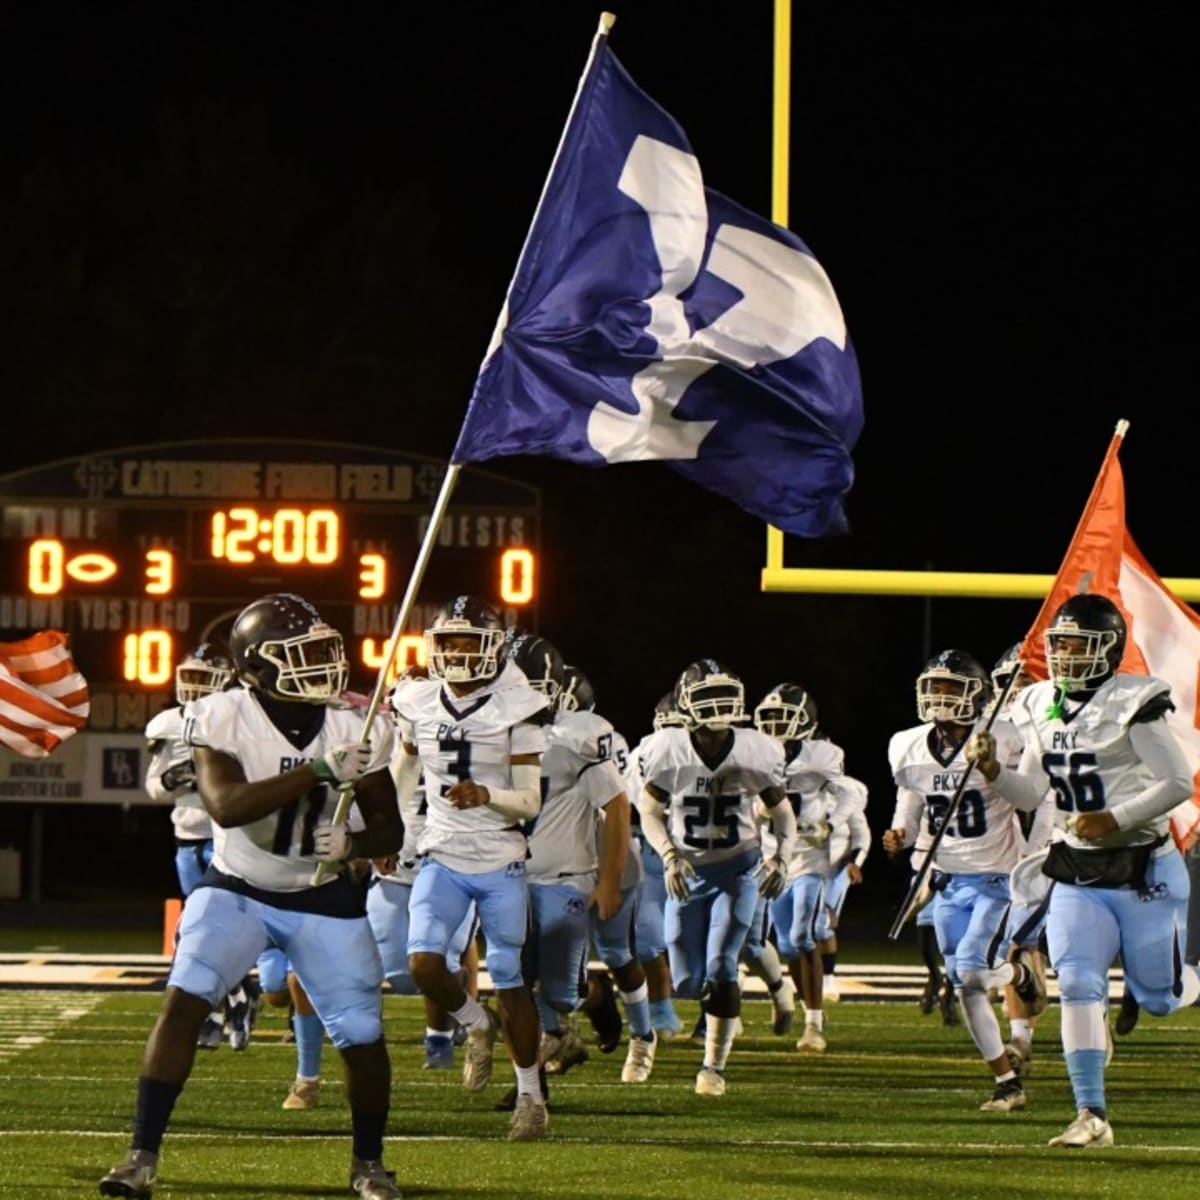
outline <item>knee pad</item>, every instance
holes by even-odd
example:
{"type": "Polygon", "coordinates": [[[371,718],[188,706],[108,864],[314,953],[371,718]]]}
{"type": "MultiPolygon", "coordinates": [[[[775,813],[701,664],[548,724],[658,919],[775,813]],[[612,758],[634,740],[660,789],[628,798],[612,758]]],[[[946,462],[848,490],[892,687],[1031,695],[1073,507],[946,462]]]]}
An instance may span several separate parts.
{"type": "Polygon", "coordinates": [[[343,1011],[331,1017],[326,1024],[326,1030],[334,1046],[340,1050],[351,1046],[368,1045],[380,1040],[383,1035],[382,1021],[374,997],[369,1005],[360,1005],[343,1011]]]}
{"type": "Polygon", "coordinates": [[[271,993],[281,992],[287,988],[288,960],[281,950],[269,950],[260,956],[257,965],[260,984],[264,992],[271,993]]]}
{"type": "Polygon", "coordinates": [[[1059,992],[1064,1003],[1104,1003],[1107,998],[1107,979],[1083,964],[1065,963],[1056,969],[1059,992]]]}
{"type": "Polygon", "coordinates": [[[498,989],[506,989],[520,987],[523,983],[519,947],[511,945],[489,942],[487,952],[486,965],[494,987],[498,989]]]}

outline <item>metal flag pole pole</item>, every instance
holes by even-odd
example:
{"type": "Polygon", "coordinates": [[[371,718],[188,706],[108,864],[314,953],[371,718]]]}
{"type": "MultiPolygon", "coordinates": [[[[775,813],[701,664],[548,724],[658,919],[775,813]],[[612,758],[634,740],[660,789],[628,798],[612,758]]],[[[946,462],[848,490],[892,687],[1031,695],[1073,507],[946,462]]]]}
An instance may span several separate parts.
{"type": "MultiPolygon", "coordinates": [[[[919,897],[933,868],[934,859],[947,829],[956,816],[970,775],[975,766],[974,762],[968,762],[919,870],[910,885],[904,901],[893,922],[888,935],[890,941],[896,941],[902,929],[914,910],[919,897]]],[[[1022,661],[1018,661],[1000,696],[994,704],[981,732],[989,733],[1011,690],[1024,665],[1022,661]]]]}
{"type": "MultiPolygon", "coordinates": [[[[380,707],[387,680],[401,637],[414,603],[461,468],[458,464],[451,463],[446,470],[436,502],[389,639],[383,654],[374,689],[366,713],[361,741],[364,745],[369,742],[372,725],[380,707]]],[[[346,820],[353,795],[353,784],[342,786],[332,820],[335,825],[346,820]]],[[[318,863],[311,880],[313,886],[321,885],[329,872],[330,863],[318,863]]]]}

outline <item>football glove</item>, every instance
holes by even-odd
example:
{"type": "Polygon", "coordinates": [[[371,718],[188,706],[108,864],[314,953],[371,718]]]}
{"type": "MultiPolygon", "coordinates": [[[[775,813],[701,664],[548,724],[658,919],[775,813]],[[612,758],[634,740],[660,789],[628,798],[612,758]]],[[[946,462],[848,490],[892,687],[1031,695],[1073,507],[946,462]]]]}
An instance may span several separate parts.
{"type": "Polygon", "coordinates": [[[755,871],[755,875],[758,879],[758,888],[760,895],[769,900],[777,899],[785,889],[787,881],[787,869],[785,864],[776,857],[761,860],[755,871]]]}
{"type": "Polygon", "coordinates": [[[370,764],[372,753],[370,745],[357,742],[336,746],[314,760],[312,766],[317,778],[324,782],[335,784],[351,783],[365,774],[370,764]]]}
{"type": "Polygon", "coordinates": [[[171,767],[164,771],[161,777],[162,785],[169,793],[186,788],[194,788],[196,784],[196,776],[193,762],[189,760],[171,767]]]}
{"type": "Polygon", "coordinates": [[[691,883],[696,877],[696,872],[690,863],[673,850],[664,857],[664,880],[668,896],[682,903],[690,898],[691,883]]]}
{"type": "Polygon", "coordinates": [[[351,847],[351,834],[347,823],[338,823],[318,827],[314,833],[314,858],[322,862],[334,864],[343,862],[350,857],[351,847]]]}

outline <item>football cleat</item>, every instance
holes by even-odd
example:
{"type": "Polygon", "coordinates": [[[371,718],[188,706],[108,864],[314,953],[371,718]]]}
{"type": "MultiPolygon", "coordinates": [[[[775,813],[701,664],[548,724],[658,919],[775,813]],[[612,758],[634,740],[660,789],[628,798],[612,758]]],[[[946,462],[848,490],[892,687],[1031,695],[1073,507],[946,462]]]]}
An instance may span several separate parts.
{"type": "Polygon", "coordinates": [[[823,980],[822,991],[822,998],[824,1003],[837,1003],[841,1000],[838,978],[834,975],[826,975],[823,980]]]}
{"type": "Polygon", "coordinates": [[[236,1051],[243,1051],[248,1047],[258,1016],[258,1000],[249,996],[244,988],[238,988],[227,1000],[224,1030],[227,1034],[231,1048],[236,1051]]]}
{"type": "Polygon", "coordinates": [[[551,1057],[543,1060],[547,1074],[564,1075],[573,1067],[587,1061],[589,1057],[588,1048],[576,1031],[568,1024],[560,1038],[555,1039],[557,1044],[551,1057]]]}
{"type": "Polygon", "coordinates": [[[694,1087],[694,1091],[696,1095],[712,1097],[720,1097],[725,1095],[726,1089],[726,1080],[723,1072],[714,1068],[703,1066],[697,1074],[694,1087]]]}
{"type": "Polygon", "coordinates": [[[827,1041],[822,1031],[813,1024],[807,1024],[803,1034],[796,1044],[796,1049],[802,1052],[811,1053],[823,1053],[827,1048],[827,1041]]]}
{"type": "Polygon", "coordinates": [[[987,1112],[1008,1112],[1025,1108],[1026,1104],[1026,1095],[1018,1078],[997,1083],[990,1099],[980,1105],[980,1111],[987,1112]]]}
{"type": "Polygon", "coordinates": [[[791,978],[785,975],[781,978],[780,985],[770,996],[773,1008],[773,1033],[777,1036],[784,1036],[790,1032],[794,1022],[795,1012],[795,985],[791,978]]]}
{"type": "Polygon", "coordinates": [[[365,1200],[401,1200],[402,1195],[395,1182],[395,1173],[385,1168],[381,1160],[363,1160],[352,1157],[350,1176],[350,1186],[353,1192],[365,1200]]]}
{"type": "Polygon", "coordinates": [[[637,1084],[647,1082],[653,1069],[656,1047],[656,1040],[653,1034],[648,1038],[630,1036],[626,1060],[622,1069],[621,1082],[637,1084]]]}
{"type": "Polygon", "coordinates": [[[468,1033],[463,1068],[463,1086],[466,1091],[476,1093],[486,1088],[491,1079],[493,1067],[494,1048],[499,1032],[499,1022],[495,1013],[484,1004],[483,1010],[487,1019],[487,1025],[484,1030],[472,1029],[468,1033]]]}
{"type": "Polygon", "coordinates": [[[426,1035],[424,1041],[424,1054],[423,1069],[439,1070],[454,1069],[454,1047],[452,1039],[449,1035],[444,1036],[426,1035]]]}
{"type": "Polygon", "coordinates": [[[1021,978],[1014,982],[1014,990],[1027,1009],[1029,1016],[1036,1017],[1044,1011],[1047,1005],[1047,992],[1044,968],[1039,955],[1028,948],[1023,948],[1016,953],[1014,964],[1019,967],[1021,978]]]}
{"type": "Polygon", "coordinates": [[[286,1110],[303,1110],[317,1108],[320,1102],[320,1091],[321,1085],[319,1079],[312,1080],[302,1079],[298,1077],[293,1082],[281,1107],[286,1110]]]}
{"type": "Polygon", "coordinates": [[[468,1034],[468,1030],[466,1026],[456,1022],[452,1037],[452,1043],[456,1048],[465,1044],[468,1034]]]}
{"type": "Polygon", "coordinates": [[[940,990],[938,1002],[944,1026],[958,1026],[961,1020],[959,1016],[954,987],[948,977],[943,979],[940,990]]]}
{"type": "Polygon", "coordinates": [[[1140,1015],[1140,1005],[1127,986],[1126,988],[1115,1024],[1116,1033],[1120,1036],[1126,1036],[1131,1033],[1136,1026],[1140,1015]]]}
{"type": "Polygon", "coordinates": [[[148,1200],[156,1183],[156,1173],[157,1155],[143,1150],[132,1150],[123,1162],[113,1167],[99,1183],[99,1193],[104,1196],[133,1198],[137,1200],[148,1200]]]}
{"type": "Polygon", "coordinates": [[[545,1102],[527,1094],[518,1096],[508,1135],[509,1140],[536,1140],[545,1136],[548,1125],[548,1110],[545,1102]]]}
{"type": "Polygon", "coordinates": [[[1080,1110],[1076,1119],[1059,1135],[1051,1139],[1048,1145],[1067,1148],[1105,1148],[1114,1145],[1114,1136],[1110,1124],[1103,1118],[1096,1116],[1087,1108],[1080,1110]]]}
{"type": "Polygon", "coordinates": [[[1020,1079],[1026,1078],[1031,1070],[1032,1046],[1030,1042],[1022,1038],[1013,1038],[1004,1048],[1010,1067],[1020,1079]]]}
{"type": "Polygon", "coordinates": [[[922,1015],[929,1015],[938,1005],[941,986],[941,977],[937,974],[930,974],[927,978],[921,997],[918,1002],[922,1015]]]}
{"type": "Polygon", "coordinates": [[[217,1050],[222,1043],[224,1035],[223,1021],[210,1015],[204,1022],[197,1037],[197,1048],[205,1050],[217,1050]]]}

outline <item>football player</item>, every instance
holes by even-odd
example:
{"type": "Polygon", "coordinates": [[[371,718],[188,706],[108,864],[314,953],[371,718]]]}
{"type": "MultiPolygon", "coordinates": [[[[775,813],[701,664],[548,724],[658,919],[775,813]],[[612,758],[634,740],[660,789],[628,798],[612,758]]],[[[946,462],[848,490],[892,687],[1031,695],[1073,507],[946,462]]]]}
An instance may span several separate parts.
{"type": "Polygon", "coordinates": [[[487,945],[487,967],[506,1018],[506,1030],[519,1090],[509,1135],[514,1141],[543,1137],[549,1120],[538,1071],[539,1029],[537,1009],[522,976],[521,955],[527,930],[526,839],[522,825],[538,815],[548,701],[503,654],[505,631],[498,612],[474,596],[460,594],[443,607],[425,632],[428,679],[409,679],[396,687],[392,700],[401,732],[402,751],[393,763],[401,805],[406,808],[423,770],[426,786],[427,819],[418,847],[422,860],[409,898],[409,971],[421,992],[468,1030],[463,1075],[464,1089],[478,1093],[490,1083],[499,1022],[494,1010],[473,998],[448,966],[453,938],[474,904],[487,945]]]}
{"type": "MultiPolygon", "coordinates": [[[[991,958],[1005,925],[1010,899],[1009,875],[1021,849],[1021,834],[1014,806],[979,777],[962,782],[969,768],[962,752],[990,701],[990,677],[974,657],[961,650],[945,650],[931,658],[916,680],[918,726],[894,734],[889,745],[889,761],[898,792],[892,827],[883,835],[884,848],[891,854],[914,843],[921,824],[934,837],[942,826],[954,795],[961,791],[960,807],[946,828],[934,859],[934,922],[947,973],[958,992],[968,1030],[995,1079],[993,1095],[979,1107],[985,1112],[1007,1112],[1025,1107],[1026,1095],[1006,1052],[988,991],[1013,983],[1032,1011],[1045,1007],[1045,984],[1021,951],[1014,960],[993,968],[991,958]]],[[[997,721],[992,728],[1005,753],[1010,753],[1020,737],[1009,724],[997,721]]]]}
{"type": "Polygon", "coordinates": [[[319,886],[311,883],[316,865],[391,854],[401,846],[402,828],[388,764],[393,740],[392,721],[383,713],[367,731],[362,713],[338,701],[349,675],[341,637],[305,599],[292,594],[270,594],[249,604],[234,621],[229,645],[240,686],[191,701],[184,713],[184,739],[193,754],[199,793],[214,822],[213,862],[186,906],[159,1019],[145,1049],[131,1152],[99,1183],[102,1196],[147,1197],[154,1186],[159,1149],[173,1108],[193,1065],[197,1033],[215,1003],[237,983],[269,945],[284,950],[343,1058],[352,1127],[351,1187],[366,1200],[395,1200],[400,1194],[381,1160],[389,1106],[390,1068],[380,1014],[381,963],[364,911],[363,889],[336,869],[319,886]],[[352,787],[365,829],[351,837],[347,824],[331,822],[342,787],[352,787]]]}
{"type": "MultiPolygon", "coordinates": [[[[783,892],[772,903],[771,912],[781,957],[787,962],[805,1006],[805,1030],[796,1045],[800,1051],[820,1053],[826,1049],[823,1004],[823,971],[817,948],[816,929],[821,908],[822,894],[830,869],[829,843],[833,830],[846,825],[850,812],[860,806],[859,792],[842,785],[844,752],[828,739],[812,737],[817,727],[816,706],[804,687],[787,681],[772,688],[754,710],[754,726],[781,746],[785,761],[785,792],[795,818],[796,836],[783,892]]],[[[774,850],[772,836],[764,831],[764,853],[774,850]]]]}
{"type": "Polygon", "coordinates": [[[1022,690],[1011,713],[1025,743],[1017,768],[1010,768],[996,737],[976,735],[966,752],[995,790],[1022,808],[1033,809],[1049,787],[1055,794],[1058,826],[1041,871],[1051,881],[1046,930],[1062,1003],[1062,1042],[1077,1109],[1076,1118],[1049,1144],[1066,1148],[1103,1147],[1114,1143],[1104,1086],[1107,1045],[1107,973],[1119,950],[1124,961],[1125,986],[1135,1004],[1157,1016],[1168,1015],[1200,998],[1200,976],[1182,960],[1188,884],[1184,863],[1169,834],[1169,812],[1192,794],[1191,772],[1166,719],[1173,706],[1168,683],[1151,676],[1118,673],[1128,633],[1120,609],[1106,596],[1082,593],[1060,604],[1043,635],[1049,679],[1022,690]]]}
{"type": "MultiPolygon", "coordinates": [[[[820,956],[823,975],[822,996],[824,1002],[837,1002],[840,998],[836,974],[838,946],[837,929],[849,888],[861,884],[863,877],[862,869],[871,847],[872,837],[865,813],[868,797],[867,787],[860,781],[843,775],[840,789],[851,790],[855,795],[855,803],[847,809],[845,824],[833,825],[829,846],[830,874],[823,889],[816,931],[817,949],[820,956]]],[[[836,791],[828,796],[826,819],[832,821],[841,800],[836,791]]]]}
{"type": "Polygon", "coordinates": [[[716,1097],[726,1094],[724,1071],[740,1012],[738,959],[761,892],[772,900],[782,892],[795,838],[795,820],[783,790],[784,762],[780,744],[751,728],[738,727],[746,719],[742,680],[710,658],[690,664],[679,677],[675,692],[676,705],[689,726],[660,729],[642,746],[640,770],[644,783],[639,805],[643,831],[662,858],[668,898],[664,920],[673,982],[679,995],[695,999],[706,984],[707,1034],[704,1061],[694,1083],[697,1095],[716,1097]],[[768,810],[779,845],[775,857],[762,859],[753,806],[757,796],[768,810]]]}

